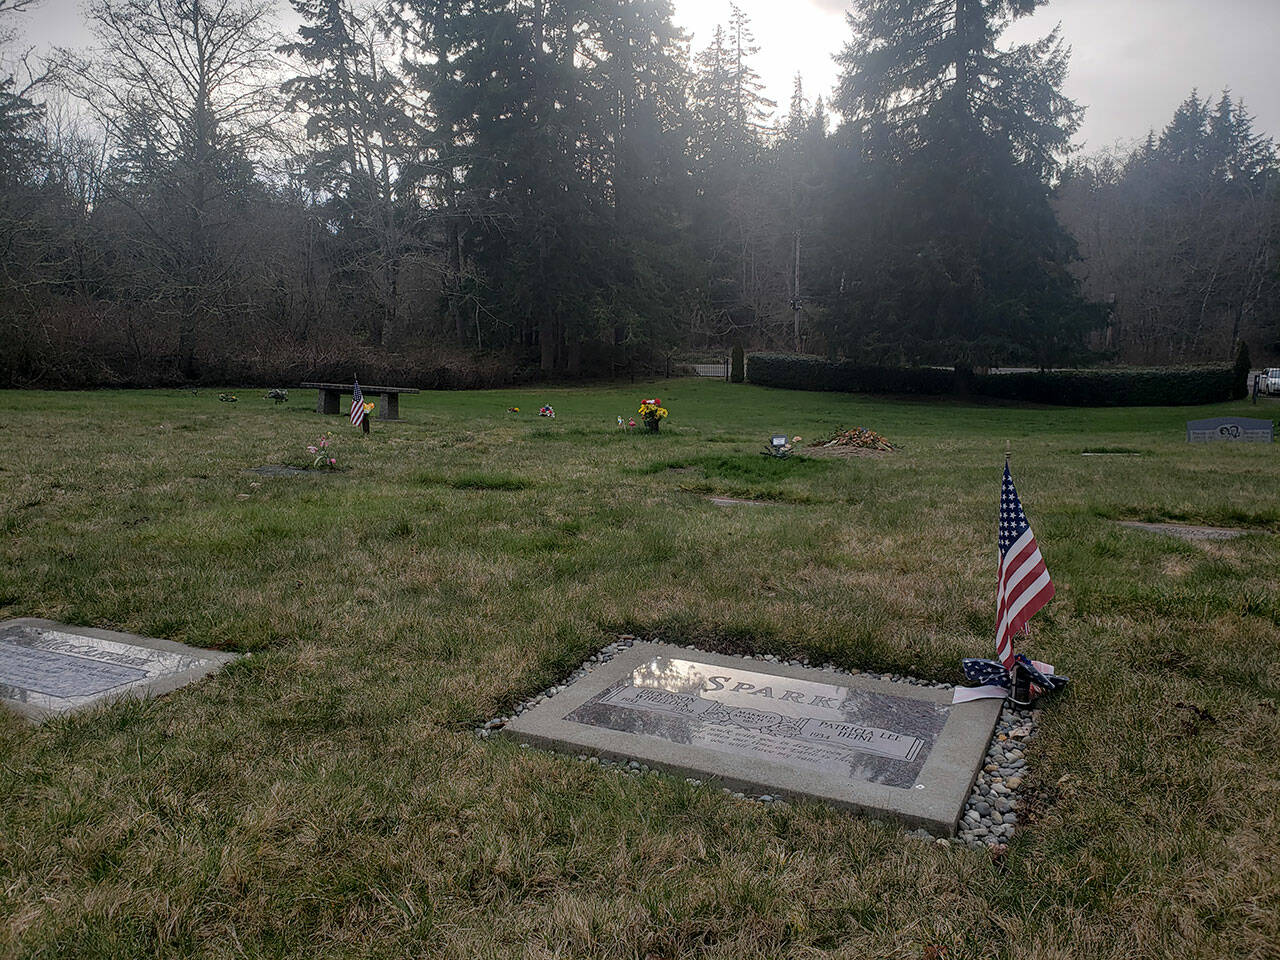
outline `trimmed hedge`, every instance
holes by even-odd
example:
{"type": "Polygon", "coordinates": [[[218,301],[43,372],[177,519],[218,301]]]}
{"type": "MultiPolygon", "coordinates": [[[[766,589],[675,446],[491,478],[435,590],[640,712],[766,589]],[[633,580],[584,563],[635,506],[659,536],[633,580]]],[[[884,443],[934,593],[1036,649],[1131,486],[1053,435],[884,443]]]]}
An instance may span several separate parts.
{"type": "Polygon", "coordinates": [[[1205,404],[1229,401],[1237,394],[1239,374],[1232,364],[1190,367],[1104,369],[986,375],[977,375],[947,369],[863,366],[851,361],[830,361],[817,357],[774,354],[754,354],[749,357],[747,377],[752,384],[790,389],[939,396],[969,395],[1035,403],[1074,406],[1149,406],[1205,404]]]}
{"type": "Polygon", "coordinates": [[[974,392],[984,396],[1047,404],[1074,406],[1175,406],[1226,402],[1234,398],[1236,377],[1232,364],[1214,366],[1092,370],[976,376],[974,392]]]}

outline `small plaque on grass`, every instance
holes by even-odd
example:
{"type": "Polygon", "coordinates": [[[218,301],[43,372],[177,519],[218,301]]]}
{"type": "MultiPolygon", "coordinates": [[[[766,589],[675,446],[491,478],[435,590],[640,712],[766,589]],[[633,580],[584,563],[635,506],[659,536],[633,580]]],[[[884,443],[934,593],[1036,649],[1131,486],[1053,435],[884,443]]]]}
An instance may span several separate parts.
{"type": "Polygon", "coordinates": [[[0,702],[35,720],[91,706],[107,697],[159,695],[197,680],[235,658],[233,654],[193,648],[165,640],[90,628],[66,626],[45,620],[27,618],[0,622],[0,702]]]}
{"type": "Polygon", "coordinates": [[[616,759],[634,759],[687,776],[719,778],[726,786],[765,794],[816,799],[876,815],[888,815],[944,835],[953,835],[999,716],[1001,701],[986,700],[952,706],[951,691],[688,650],[662,644],[639,643],[505,725],[504,733],[535,745],[576,753],[588,752],[616,759]]]}

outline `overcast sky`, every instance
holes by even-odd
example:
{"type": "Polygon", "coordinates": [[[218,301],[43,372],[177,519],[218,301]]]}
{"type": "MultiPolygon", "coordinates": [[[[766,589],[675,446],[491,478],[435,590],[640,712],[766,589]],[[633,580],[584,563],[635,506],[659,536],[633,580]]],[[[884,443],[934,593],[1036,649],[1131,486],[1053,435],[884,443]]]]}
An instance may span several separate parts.
{"type": "MultiPolygon", "coordinates": [[[[1256,117],[1258,130],[1280,136],[1280,0],[1052,0],[1035,15],[1016,24],[1007,36],[1020,42],[1039,38],[1061,22],[1063,37],[1072,50],[1071,71],[1064,90],[1088,109],[1078,138],[1092,148],[1143,136],[1149,128],[1161,129],[1193,87],[1214,95],[1228,85],[1256,117]]],[[[757,62],[770,96],[786,109],[796,72],[801,72],[809,98],[834,88],[838,72],[831,58],[850,35],[844,15],[849,0],[738,0],[738,6],[750,15],[760,51],[757,62]]],[[[675,0],[678,21],[694,33],[694,49],[706,46],[716,23],[728,21],[729,0],[675,0]]]]}
{"type": "MultiPolygon", "coordinates": [[[[1058,22],[1073,53],[1066,93],[1088,108],[1079,138],[1090,149],[1141,137],[1150,128],[1161,128],[1193,87],[1214,96],[1228,85],[1256,116],[1258,130],[1280,136],[1280,0],[1053,0],[1033,17],[1018,24],[1010,36],[1022,41],[1047,33],[1058,22]]],[[[766,83],[768,95],[785,111],[796,72],[802,73],[808,97],[829,93],[838,76],[832,57],[849,35],[844,15],[848,0],[737,0],[751,18],[759,47],[757,67],[766,83]]],[[[80,11],[82,0],[46,0],[25,20],[26,41],[41,50],[51,44],[75,46],[88,41],[80,11]]],[[[728,21],[729,0],[675,0],[677,21],[693,34],[694,50],[706,45],[716,23],[728,21]]]]}

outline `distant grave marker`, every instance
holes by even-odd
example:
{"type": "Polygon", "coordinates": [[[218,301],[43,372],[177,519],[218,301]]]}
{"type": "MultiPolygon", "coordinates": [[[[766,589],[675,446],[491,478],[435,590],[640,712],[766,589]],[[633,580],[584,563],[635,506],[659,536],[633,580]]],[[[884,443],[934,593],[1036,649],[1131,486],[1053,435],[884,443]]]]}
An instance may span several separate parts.
{"type": "Polygon", "coordinates": [[[1272,420],[1237,417],[1222,417],[1201,420],[1187,421],[1187,442],[1214,442],[1221,441],[1244,442],[1265,442],[1270,443],[1274,441],[1274,425],[1272,420]]]}
{"type": "Polygon", "coordinates": [[[504,727],[504,733],[525,742],[577,754],[586,751],[616,759],[636,759],[686,775],[719,778],[728,786],[762,793],[814,798],[877,815],[889,815],[940,834],[953,835],[981,765],[1003,702],[989,699],[954,706],[947,690],[694,651],[657,643],[638,643],[552,697],[524,712],[504,727]]]}
{"type": "Polygon", "coordinates": [[[263,476],[272,477],[277,477],[294,476],[311,472],[306,469],[302,468],[284,465],[276,465],[270,464],[252,468],[249,472],[263,476]]]}
{"type": "Polygon", "coordinates": [[[91,628],[66,626],[42,619],[27,618],[0,622],[0,701],[36,721],[93,705],[107,697],[159,695],[199,679],[235,658],[234,654],[198,649],[169,641],[91,628]]]}
{"type": "Polygon", "coordinates": [[[1164,523],[1151,523],[1132,521],[1117,521],[1123,526],[1191,541],[1206,541],[1234,539],[1255,531],[1238,529],[1196,525],[1164,523]]]}

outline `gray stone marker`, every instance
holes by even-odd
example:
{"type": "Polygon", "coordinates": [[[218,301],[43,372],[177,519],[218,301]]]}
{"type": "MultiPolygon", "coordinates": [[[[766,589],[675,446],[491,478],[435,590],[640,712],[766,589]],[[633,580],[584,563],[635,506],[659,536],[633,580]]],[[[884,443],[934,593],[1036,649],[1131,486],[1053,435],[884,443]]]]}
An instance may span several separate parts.
{"type": "Polygon", "coordinates": [[[1133,521],[1116,521],[1122,526],[1192,541],[1217,540],[1230,540],[1256,532],[1266,532],[1207,526],[1165,523],[1149,523],[1133,521]]]}
{"type": "Polygon", "coordinates": [[[0,622],[0,701],[35,721],[93,705],[107,697],[161,695],[196,680],[236,658],[234,654],[193,648],[170,641],[92,628],[68,626],[41,619],[27,618],[0,622]]]}
{"type": "Polygon", "coordinates": [[[285,465],[277,465],[271,464],[252,468],[248,471],[261,476],[274,477],[288,477],[306,474],[314,472],[303,468],[296,467],[285,465]]]}
{"type": "Polygon", "coordinates": [[[634,759],[687,776],[718,778],[724,785],[761,794],[814,798],[866,813],[891,816],[941,835],[953,836],[1001,711],[1002,700],[984,700],[952,706],[950,691],[689,650],[658,643],[637,643],[562,691],[520,715],[503,728],[503,734],[534,745],[578,754],[586,752],[615,759],[634,759]]]}
{"type": "Polygon", "coordinates": [[[1221,417],[1187,422],[1187,442],[1235,441],[1240,442],[1274,442],[1274,425],[1272,420],[1237,417],[1221,417]]]}

